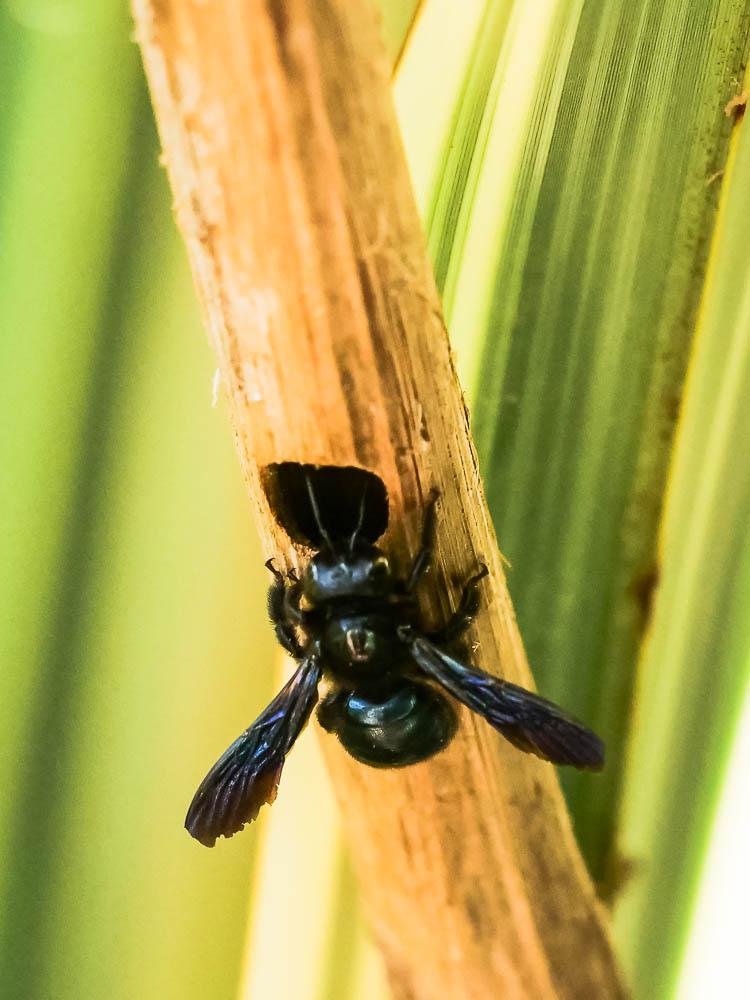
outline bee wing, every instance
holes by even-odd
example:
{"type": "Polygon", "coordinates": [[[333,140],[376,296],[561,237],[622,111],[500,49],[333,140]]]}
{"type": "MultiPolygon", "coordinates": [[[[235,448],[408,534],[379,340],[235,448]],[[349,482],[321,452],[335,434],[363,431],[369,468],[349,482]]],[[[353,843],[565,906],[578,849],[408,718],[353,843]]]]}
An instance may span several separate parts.
{"type": "Polygon", "coordinates": [[[230,837],[256,818],[262,805],[274,802],[285,758],[307,722],[318,697],[318,685],[321,675],[321,665],[314,652],[302,661],[296,672],[270,704],[247,730],[234,741],[207,774],[196,792],[186,816],[185,827],[192,836],[207,847],[213,847],[218,836],[230,837]]]}
{"type": "Polygon", "coordinates": [[[604,745],[598,736],[555,704],[523,688],[466,665],[437,647],[424,637],[415,636],[409,641],[410,653],[422,671],[470,709],[480,715],[518,749],[532,753],[555,764],[572,765],[581,769],[600,770],[604,763],[604,745]]]}

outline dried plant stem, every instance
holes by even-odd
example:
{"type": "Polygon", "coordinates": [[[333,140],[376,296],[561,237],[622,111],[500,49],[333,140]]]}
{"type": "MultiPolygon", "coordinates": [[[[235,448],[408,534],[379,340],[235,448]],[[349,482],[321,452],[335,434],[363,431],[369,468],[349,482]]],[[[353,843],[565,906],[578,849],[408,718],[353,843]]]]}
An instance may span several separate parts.
{"type": "MultiPolygon", "coordinates": [[[[424,599],[427,614],[445,613],[453,578],[485,560],[492,573],[474,636],[481,664],[521,683],[531,683],[483,496],[463,400],[456,379],[392,108],[386,67],[370,3],[359,0],[135,0],[137,27],[183,234],[231,403],[239,450],[268,552],[289,563],[297,558],[263,491],[261,473],[268,463],[289,461],[362,466],[379,474],[389,490],[391,525],[385,542],[400,566],[415,551],[425,496],[435,484],[442,494],[438,557],[424,599]]],[[[328,738],[325,744],[372,927],[383,951],[397,998],[622,998],[603,914],[578,853],[553,769],[508,747],[482,723],[463,715],[461,731],[449,750],[431,761],[399,772],[377,772],[355,764],[328,738]]]]}

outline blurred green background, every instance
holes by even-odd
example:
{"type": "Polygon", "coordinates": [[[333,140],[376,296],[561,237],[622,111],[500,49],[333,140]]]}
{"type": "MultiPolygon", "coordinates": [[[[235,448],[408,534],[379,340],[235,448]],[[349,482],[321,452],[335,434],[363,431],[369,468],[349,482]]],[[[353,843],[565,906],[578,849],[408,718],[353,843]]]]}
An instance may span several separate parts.
{"type": "Polygon", "coordinates": [[[211,408],[213,363],[200,325],[184,254],[175,229],[142,74],[125,3],[86,3],[6,7],[0,19],[3,107],[0,153],[1,308],[2,562],[0,613],[2,672],[2,842],[2,995],[16,997],[224,997],[233,995],[241,963],[254,837],[231,842],[223,852],[198,851],[182,829],[183,814],[202,769],[272,688],[273,643],[266,622],[260,555],[223,406],[211,408]]]}
{"type": "MultiPolygon", "coordinates": [[[[208,853],[181,829],[185,808],[207,766],[265,702],[280,669],[264,606],[266,580],[229,427],[180,244],[126,4],[117,0],[15,0],[0,7],[0,524],[0,778],[0,994],[15,998],[301,998],[372,1000],[386,996],[383,973],[363,926],[330,795],[311,733],[285,770],[284,793],[264,823],[208,853]]],[[[673,996],[683,967],[680,997],[689,997],[702,940],[696,932],[684,967],[686,941],[750,664],[750,261],[747,241],[750,141],[723,105],[741,91],[750,25],[750,4],[716,0],[691,8],[669,0],[616,0],[606,5],[561,0],[381,2],[385,37],[394,66],[394,94],[430,249],[474,422],[486,483],[525,642],[540,686],[604,732],[611,762],[603,779],[566,777],[565,788],[588,864],[610,895],[625,868],[632,871],[614,906],[617,943],[639,1000],[673,996]]],[[[727,935],[703,962],[726,968],[742,955],[727,935]]],[[[729,837],[743,818],[737,807],[721,814],[729,837]]]]}

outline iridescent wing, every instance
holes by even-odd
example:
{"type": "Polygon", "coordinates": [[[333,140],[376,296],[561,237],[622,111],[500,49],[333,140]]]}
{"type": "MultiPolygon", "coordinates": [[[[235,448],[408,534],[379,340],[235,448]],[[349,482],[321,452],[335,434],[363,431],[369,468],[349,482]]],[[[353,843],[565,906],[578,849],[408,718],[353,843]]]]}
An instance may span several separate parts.
{"type": "Polygon", "coordinates": [[[285,758],[307,722],[317,699],[322,667],[314,651],[302,661],[296,672],[271,703],[247,730],[233,742],[204,778],[193,799],[185,819],[185,827],[192,836],[207,847],[213,847],[218,836],[230,837],[256,818],[262,805],[274,802],[285,758]]]}
{"type": "Polygon", "coordinates": [[[571,765],[581,769],[600,770],[604,763],[604,745],[598,736],[555,704],[523,688],[466,665],[421,636],[413,634],[408,640],[411,655],[424,673],[470,709],[481,716],[517,748],[559,765],[571,765]]]}

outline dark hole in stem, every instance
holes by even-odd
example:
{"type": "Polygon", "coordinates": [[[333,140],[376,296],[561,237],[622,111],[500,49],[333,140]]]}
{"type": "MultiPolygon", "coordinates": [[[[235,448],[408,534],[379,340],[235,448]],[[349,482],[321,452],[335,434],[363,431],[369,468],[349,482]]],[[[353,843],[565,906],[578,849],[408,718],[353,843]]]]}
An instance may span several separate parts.
{"type": "Polygon", "coordinates": [[[389,511],[387,492],[383,481],[373,473],[357,467],[321,466],[291,462],[281,462],[267,466],[262,472],[262,482],[274,516],[295,542],[317,549],[324,547],[325,541],[316,520],[311,502],[307,483],[309,479],[320,513],[323,528],[333,542],[348,542],[356,529],[358,542],[373,543],[384,533],[388,523],[389,511]],[[362,526],[357,530],[361,513],[362,526]]]}

